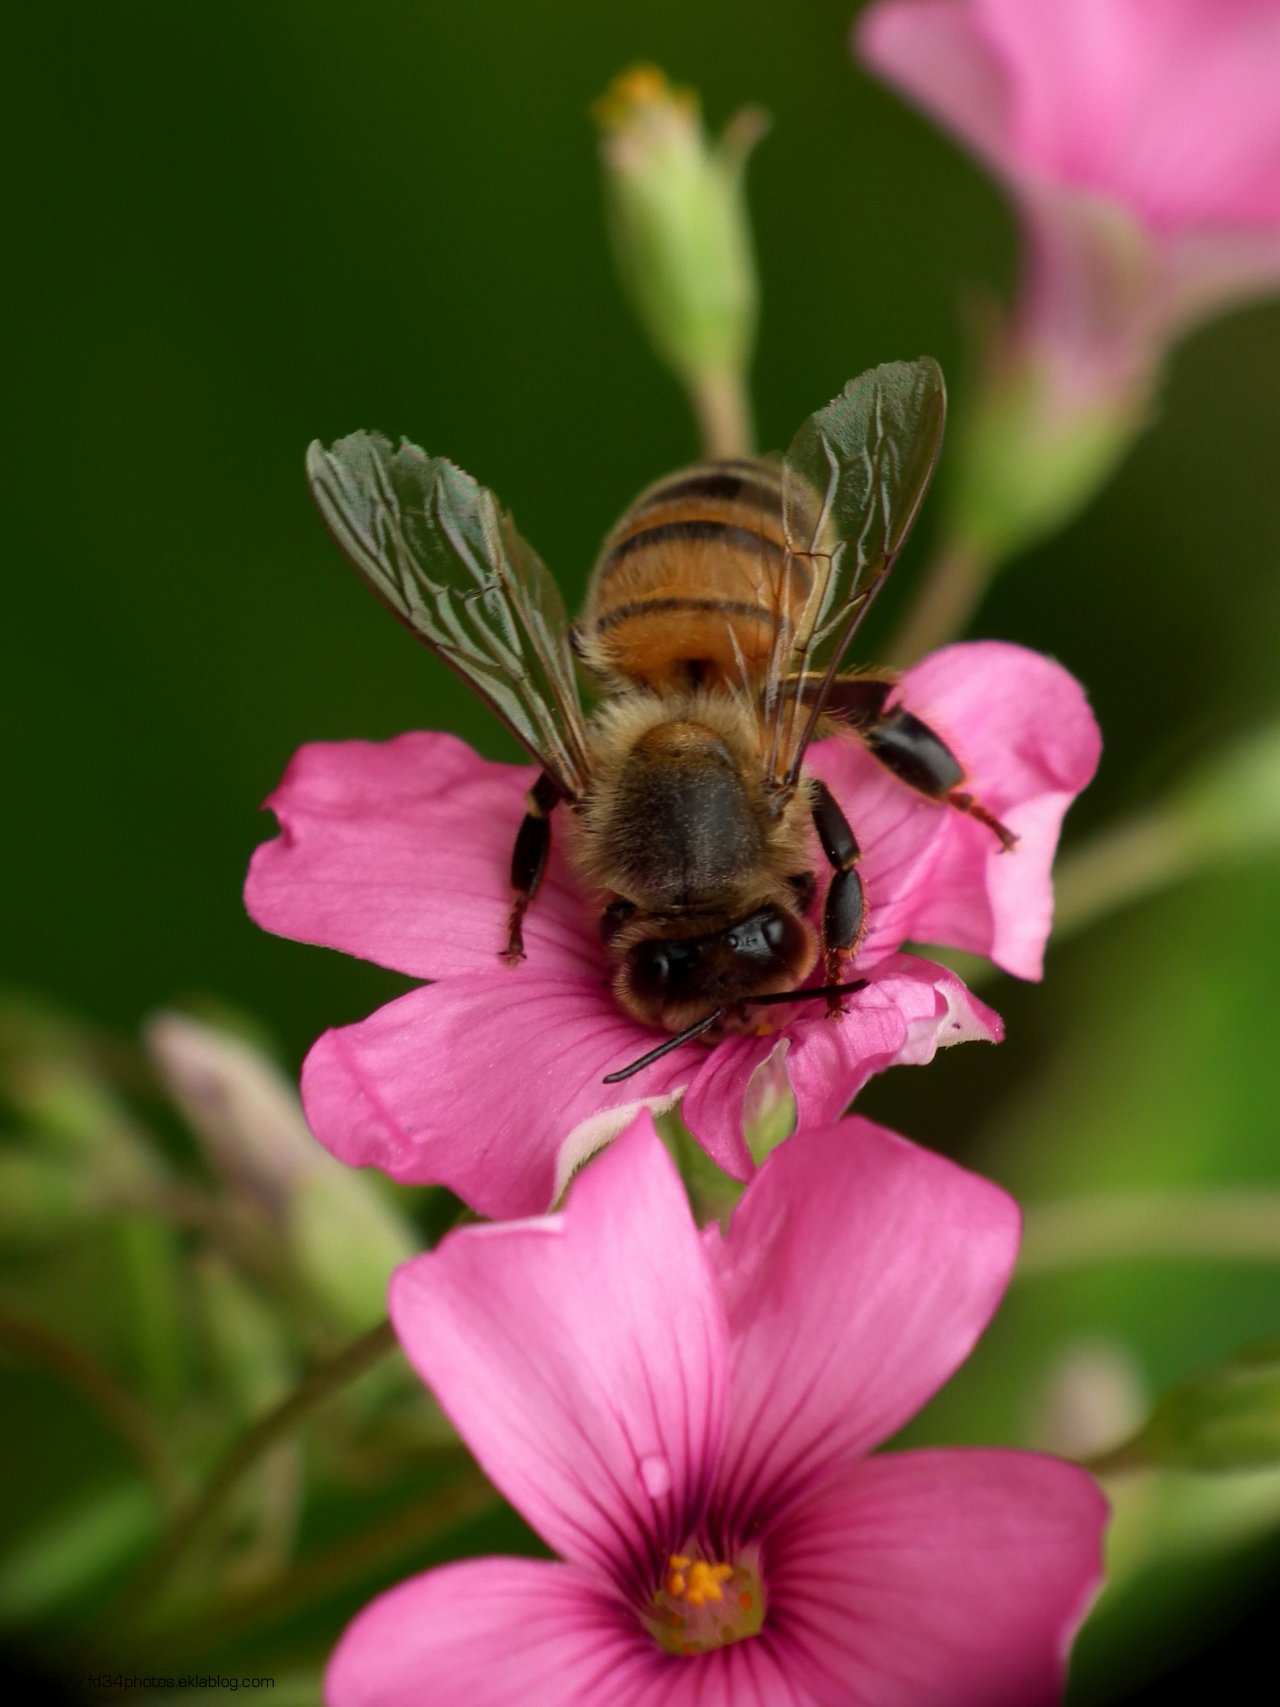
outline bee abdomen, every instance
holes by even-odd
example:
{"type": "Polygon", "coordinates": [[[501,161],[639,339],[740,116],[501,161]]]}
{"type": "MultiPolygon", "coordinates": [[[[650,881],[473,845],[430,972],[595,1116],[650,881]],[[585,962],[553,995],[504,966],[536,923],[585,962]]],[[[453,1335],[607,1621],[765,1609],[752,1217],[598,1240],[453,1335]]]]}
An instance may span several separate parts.
{"type": "Polygon", "coordinates": [[[813,581],[810,564],[787,553],[783,527],[781,472],[774,464],[731,458],[676,472],[642,493],[607,538],[592,579],[581,631],[584,651],[601,675],[625,678],[659,690],[726,681],[737,686],[764,669],[773,651],[780,622],[796,618],[813,581]]]}

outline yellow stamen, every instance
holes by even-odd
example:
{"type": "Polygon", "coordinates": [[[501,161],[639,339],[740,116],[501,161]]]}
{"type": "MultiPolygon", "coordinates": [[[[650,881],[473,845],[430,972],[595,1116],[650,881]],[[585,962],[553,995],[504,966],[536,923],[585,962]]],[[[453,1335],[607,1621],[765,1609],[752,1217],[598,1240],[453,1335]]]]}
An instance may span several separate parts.
{"type": "Polygon", "coordinates": [[[764,1600],[756,1558],[750,1553],[736,1565],[686,1554],[671,1554],[646,1624],[661,1646],[673,1653],[688,1654],[705,1652],[759,1633],[764,1621],[764,1600]]]}
{"type": "Polygon", "coordinates": [[[668,1594],[675,1598],[682,1598],[691,1606],[702,1608],[708,1601],[719,1601],[723,1598],[721,1585],[733,1576],[733,1567],[723,1563],[711,1564],[703,1560],[693,1560],[683,1555],[671,1555],[665,1587],[668,1594]]]}

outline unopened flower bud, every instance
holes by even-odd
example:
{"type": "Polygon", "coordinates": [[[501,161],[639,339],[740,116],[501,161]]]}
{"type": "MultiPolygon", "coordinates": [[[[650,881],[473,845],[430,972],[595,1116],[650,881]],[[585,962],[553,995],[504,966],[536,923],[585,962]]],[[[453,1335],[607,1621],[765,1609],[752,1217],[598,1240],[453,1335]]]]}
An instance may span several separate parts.
{"type": "Polygon", "coordinates": [[[1069,522],[1106,482],[1147,420],[1155,374],[1144,370],[1117,376],[1113,385],[1088,392],[1065,389],[1052,354],[1002,332],[986,350],[976,387],[957,425],[954,468],[951,475],[949,530],[953,539],[986,560],[1000,562],[1069,522]]]}
{"type": "Polygon", "coordinates": [[[743,184],[744,161],[768,122],[754,109],[739,113],[715,142],[705,135],[695,93],[673,87],[657,68],[641,65],[618,77],[593,110],[603,132],[602,150],[612,235],[622,281],[659,356],[693,392],[740,378],[750,361],[757,319],[757,288],[743,184]]]}
{"type": "Polygon", "coordinates": [[[312,1138],[294,1091],[277,1069],[242,1039],[180,1014],[166,1013],[153,1018],[147,1029],[147,1042],[160,1071],[215,1169],[234,1190],[254,1201],[279,1225],[293,1260],[334,1322],[352,1332],[368,1327],[382,1312],[389,1273],[418,1248],[410,1228],[374,1182],[335,1162],[312,1138]]]}

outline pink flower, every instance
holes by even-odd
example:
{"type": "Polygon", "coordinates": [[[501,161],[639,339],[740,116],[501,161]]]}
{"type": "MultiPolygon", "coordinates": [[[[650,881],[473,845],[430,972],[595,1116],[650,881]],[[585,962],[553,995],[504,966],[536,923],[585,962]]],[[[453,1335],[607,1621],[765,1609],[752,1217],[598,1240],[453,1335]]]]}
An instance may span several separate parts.
{"type": "Polygon", "coordinates": [[[1045,365],[1043,379],[1063,413],[1082,413],[1094,399],[1136,392],[1140,403],[1165,345],[1196,320],[1248,295],[1280,287],[1280,5],[1267,0],[881,0],[860,18],[855,39],[864,58],[965,142],[1003,181],[1019,206],[1028,239],[1028,268],[1013,349],[1045,365]]]}
{"type": "Polygon", "coordinates": [[[696,1232],[679,1179],[646,1115],[576,1182],[563,1215],[460,1231],[395,1274],[390,1311],[403,1346],[495,1484],[560,1557],[470,1559],[413,1578],[378,1598],[348,1628],[327,1670],[327,1706],[596,1707],[1043,1707],[1059,1698],[1068,1644],[1099,1582],[1103,1497],[1083,1470],[1052,1458],[1006,1450],[925,1450],[868,1458],[963,1362],[994,1311],[1016,1258],[1018,1211],[998,1188],[860,1119],[801,1135],[774,1152],[747,1189],[726,1235],[696,1232]]]}
{"type": "Polygon", "coordinates": [[[1095,770],[1099,733],[1078,684],[1050,660],[1006,644],[950,647],[906,674],[900,697],[944,736],[966,765],[972,789],[1021,839],[1007,855],[984,825],[915,795],[874,762],[855,738],[827,741],[811,749],[811,767],[838,796],[862,845],[870,928],[853,970],[870,981],[833,1024],[819,1002],[797,1005],[775,1035],[686,1044],[617,1086],[601,1082],[662,1040],[623,1013],[611,994],[595,915],[554,842],[548,873],[525,921],[526,960],[514,969],[504,963],[510,850],[532,769],[487,762],[448,734],[407,734],[381,746],[359,742],[303,747],[270,802],[283,833],[254,855],[245,900],[256,922],[281,934],[354,953],[433,983],[394,1000],[363,1022],[322,1035],[303,1065],[302,1100],[313,1131],[339,1158],[411,1183],[442,1182],[487,1217],[538,1214],[555,1202],[576,1167],[644,1107],[663,1108],[684,1095],[683,1118],[717,1163],[740,1179],[753,1169],[743,1134],[744,1105],[782,1060],[804,1125],[831,1122],[872,1074],[894,1063],[926,1063],[941,1044],[1001,1036],[1000,1020],[945,969],[899,950],[908,939],[945,943],[986,955],[1017,975],[1037,978],[1051,919],[1050,867],[1063,812],[1095,770]]]}

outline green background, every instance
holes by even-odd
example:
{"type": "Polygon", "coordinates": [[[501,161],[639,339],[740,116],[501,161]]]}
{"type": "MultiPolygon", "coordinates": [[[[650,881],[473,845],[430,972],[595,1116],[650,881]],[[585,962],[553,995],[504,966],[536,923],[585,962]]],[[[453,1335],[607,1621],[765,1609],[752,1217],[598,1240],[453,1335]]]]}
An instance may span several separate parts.
{"type": "MultiPolygon", "coordinates": [[[[210,992],[258,1015],[292,1067],[323,1027],[355,1019],[404,985],[387,973],[258,933],[241,910],[242,873],[270,824],[257,809],[300,742],[446,726],[495,756],[512,756],[491,719],[383,614],[341,563],[311,509],[301,473],[305,444],[365,425],[404,434],[457,461],[500,494],[575,600],[602,535],[639,487],[696,452],[682,396],[651,359],[611,275],[589,103],[624,65],[651,58],[700,90],[713,123],[750,101],[774,117],[749,173],[764,304],[754,390],[763,443],[779,444],[851,375],[881,360],[935,353],[963,406],[964,314],[1014,277],[1017,235],[997,190],[952,146],[849,62],[849,6],[827,0],[455,5],[284,0],[148,5],[11,8],[3,29],[8,409],[4,631],[3,970],[6,981],[127,1033],[159,1005],[210,992]]],[[[1002,1050],[971,1049],[874,1086],[867,1111],[990,1172],[1029,1199],[1084,1189],[1277,1181],[1275,1038],[1277,873],[1259,863],[1143,903],[1052,953],[1044,989],[983,988],[1009,1022],[1002,1050]]],[[[1048,650],[1083,679],[1105,730],[1104,767],[1071,819],[1067,841],[1155,798],[1187,762],[1280,705],[1280,493],[1277,489],[1280,306],[1244,310],[1194,336],[1173,362],[1154,426],[1100,500],[1062,535],[1008,570],[973,629],[1048,650]]],[[[1020,1439],[1022,1401],[1072,1335],[1099,1332],[1126,1346],[1153,1390],[1276,1328],[1280,1283],[1264,1267],[1124,1262],[1016,1287],[994,1344],[949,1401],[955,1437],[1020,1439]]],[[[1113,1667],[1175,1657],[1183,1615],[1151,1592],[1082,1665],[1082,1693],[1113,1667]]],[[[34,1454],[31,1394],[3,1425],[31,1464],[33,1502],[83,1473],[55,1430],[34,1454]]],[[[931,512],[867,629],[867,656],[888,632],[928,554],[931,512]]],[[[1192,1550],[1213,1584],[1227,1582],[1221,1554],[1192,1550]]],[[[1214,1591],[1189,1575],[1176,1592],[1201,1607],[1214,1591]]],[[[349,1606],[316,1625],[321,1650],[349,1606]]]]}

